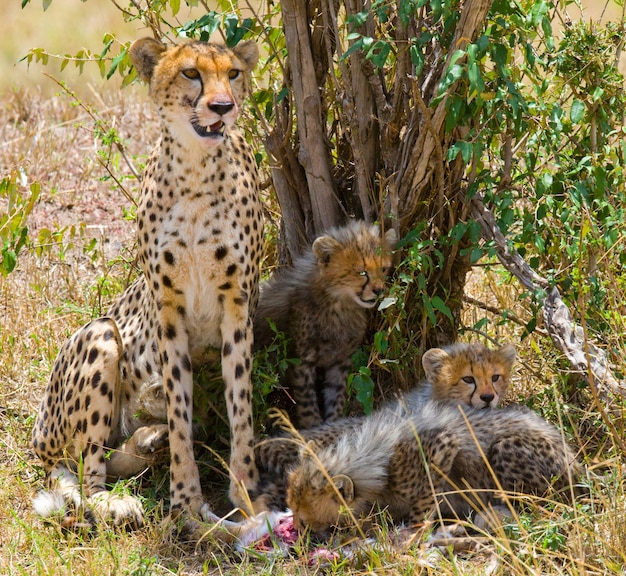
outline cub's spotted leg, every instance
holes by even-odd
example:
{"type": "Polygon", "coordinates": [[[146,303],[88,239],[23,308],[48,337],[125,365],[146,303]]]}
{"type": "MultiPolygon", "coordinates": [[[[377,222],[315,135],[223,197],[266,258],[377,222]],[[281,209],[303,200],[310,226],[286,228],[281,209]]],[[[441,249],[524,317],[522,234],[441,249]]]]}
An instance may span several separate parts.
{"type": "Polygon", "coordinates": [[[237,506],[247,508],[245,492],[252,491],[256,488],[259,479],[254,450],[255,444],[252,408],[252,385],[251,380],[253,332],[251,318],[248,311],[248,296],[243,290],[239,296],[225,295],[223,319],[220,326],[222,337],[222,374],[225,387],[225,394],[231,433],[230,473],[231,477],[229,495],[232,502],[237,506]]]}
{"type": "Polygon", "coordinates": [[[445,433],[439,429],[432,429],[420,432],[419,437],[410,438],[402,443],[397,447],[390,465],[390,483],[394,485],[394,490],[410,503],[409,522],[413,524],[418,524],[429,518],[435,511],[441,493],[447,484],[445,478],[450,477],[458,449],[458,444],[453,436],[445,433]]]}
{"type": "Polygon", "coordinates": [[[82,493],[88,497],[88,504],[97,516],[118,525],[129,523],[135,526],[142,525],[143,515],[141,504],[131,496],[119,496],[108,492],[105,485],[107,474],[106,457],[111,440],[115,438],[119,427],[120,373],[119,365],[122,354],[122,342],[116,325],[110,318],[100,318],[79,329],[65,344],[57,357],[33,432],[33,446],[51,477],[53,493],[61,494],[63,499],[72,503],[82,502],[82,493]],[[80,491],[79,482],[84,486],[80,491]]]}
{"type": "Polygon", "coordinates": [[[333,421],[342,417],[346,401],[346,392],[347,382],[350,366],[349,364],[342,364],[331,367],[327,369],[323,393],[324,397],[324,417],[325,421],[333,421]]]}
{"type": "Polygon", "coordinates": [[[293,394],[296,405],[297,419],[297,427],[304,429],[311,428],[322,424],[323,420],[321,415],[317,397],[316,386],[316,368],[315,357],[307,358],[306,353],[298,356],[300,360],[299,364],[290,366],[291,373],[289,379],[293,388],[293,394]]]}

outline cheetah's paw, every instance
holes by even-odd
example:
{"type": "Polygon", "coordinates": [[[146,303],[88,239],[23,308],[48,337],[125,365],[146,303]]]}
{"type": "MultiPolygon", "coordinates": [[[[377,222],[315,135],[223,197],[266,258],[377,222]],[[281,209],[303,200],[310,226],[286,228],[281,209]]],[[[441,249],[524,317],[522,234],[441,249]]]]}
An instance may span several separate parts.
{"type": "Polygon", "coordinates": [[[120,495],[105,491],[96,494],[89,498],[89,502],[94,513],[100,520],[113,523],[114,526],[120,526],[127,525],[133,528],[140,528],[143,524],[143,508],[141,504],[134,496],[128,495],[120,495]]]}

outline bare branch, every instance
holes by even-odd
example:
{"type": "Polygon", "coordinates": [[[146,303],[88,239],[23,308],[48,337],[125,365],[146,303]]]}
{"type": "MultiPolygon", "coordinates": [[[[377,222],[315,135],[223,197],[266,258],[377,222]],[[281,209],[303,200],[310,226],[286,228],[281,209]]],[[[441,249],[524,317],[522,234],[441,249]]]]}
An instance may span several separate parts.
{"type": "Polygon", "coordinates": [[[507,270],[517,278],[524,287],[535,292],[542,288],[549,292],[543,301],[544,322],[547,330],[556,346],[566,357],[574,370],[580,374],[589,384],[593,395],[606,403],[608,399],[607,391],[626,399],[626,387],[624,383],[617,380],[610,371],[606,354],[587,337],[583,328],[575,323],[568,308],[561,298],[559,291],[555,288],[549,289],[549,282],[532,269],[516,250],[510,248],[496,222],[493,213],[484,204],[480,198],[474,197],[472,201],[472,217],[481,224],[483,238],[494,243],[499,260],[507,270]]]}

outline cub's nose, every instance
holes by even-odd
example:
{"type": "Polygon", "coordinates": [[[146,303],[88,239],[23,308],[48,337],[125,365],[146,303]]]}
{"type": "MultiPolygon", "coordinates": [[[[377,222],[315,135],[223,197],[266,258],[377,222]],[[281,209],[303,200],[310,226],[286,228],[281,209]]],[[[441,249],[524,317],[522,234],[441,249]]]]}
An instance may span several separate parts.
{"type": "Polygon", "coordinates": [[[229,102],[231,103],[213,103],[208,105],[209,110],[221,116],[225,115],[227,113],[233,109],[235,103],[229,102]]]}
{"type": "Polygon", "coordinates": [[[495,396],[493,393],[485,393],[480,395],[480,399],[488,405],[494,400],[495,396]]]}

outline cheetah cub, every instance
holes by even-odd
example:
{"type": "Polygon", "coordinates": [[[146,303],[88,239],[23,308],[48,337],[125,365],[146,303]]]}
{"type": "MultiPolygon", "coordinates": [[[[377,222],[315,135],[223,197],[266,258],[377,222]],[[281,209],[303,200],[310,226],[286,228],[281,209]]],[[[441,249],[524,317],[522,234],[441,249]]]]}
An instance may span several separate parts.
{"type": "Polygon", "coordinates": [[[503,496],[498,487],[511,496],[522,494],[544,495],[552,489],[564,491],[576,481],[581,471],[574,454],[556,428],[528,409],[512,406],[497,410],[463,409],[448,403],[430,402],[403,418],[391,418],[384,410],[364,419],[356,426],[349,426],[329,445],[318,449],[313,442],[304,447],[300,463],[289,475],[287,483],[287,503],[294,515],[294,525],[299,529],[309,526],[313,532],[322,532],[333,526],[340,526],[371,511],[374,507],[387,508],[393,519],[419,523],[433,516],[444,519],[466,519],[473,510],[481,511],[491,504],[499,505],[503,496]]]}
{"type": "MultiPolygon", "coordinates": [[[[209,347],[221,350],[222,372],[231,431],[231,500],[241,504],[238,485],[254,488],[259,476],[255,464],[251,400],[252,318],[258,297],[259,268],[262,246],[262,223],[257,170],[251,150],[235,125],[246,90],[249,74],[258,59],[258,45],[247,41],[232,49],[219,45],[194,41],[171,47],[146,37],[131,44],[130,56],[139,76],[150,84],[150,95],[161,121],[161,138],[144,170],[137,213],[139,260],[144,274],[117,299],[106,317],[91,322],[75,333],[59,351],[33,430],[33,447],[54,483],[54,502],[65,501],[91,509],[97,517],[118,524],[142,525],[143,507],[135,497],[108,492],[106,480],[135,474],[154,462],[155,455],[169,443],[171,512],[189,511],[206,519],[215,519],[203,497],[193,451],[192,430],[192,369],[204,361],[209,347]],[[153,391],[161,391],[154,410],[142,411],[153,391]]],[[[45,494],[36,503],[37,510],[46,515],[48,507],[45,494]]]]}
{"type": "MultiPolygon", "coordinates": [[[[492,349],[479,342],[469,343],[458,343],[442,348],[433,348],[423,353],[422,362],[426,378],[415,388],[384,404],[377,410],[376,414],[382,413],[392,421],[404,418],[408,414],[420,411],[431,399],[461,406],[488,409],[496,407],[507,392],[516,355],[515,348],[511,343],[492,349]]],[[[301,444],[292,430],[260,441],[255,449],[261,475],[261,482],[255,500],[255,510],[281,510],[286,508],[286,489],[284,480],[290,470],[300,463],[301,444]]],[[[358,429],[368,417],[358,416],[332,421],[298,433],[305,441],[313,441],[318,448],[332,445],[340,434],[345,434],[348,429],[358,429]]]]}
{"type": "Polygon", "coordinates": [[[346,226],[331,229],[316,239],[311,247],[288,269],[280,271],[270,280],[262,285],[260,298],[254,321],[255,348],[260,349],[270,345],[275,335],[268,322],[272,321],[288,338],[288,357],[299,359],[299,364],[289,366],[284,383],[291,391],[295,404],[295,424],[301,428],[309,428],[328,420],[334,420],[342,416],[346,398],[346,382],[351,363],[351,356],[362,343],[365,336],[369,310],[375,306],[384,288],[385,276],[392,264],[391,254],[396,238],[394,230],[389,230],[381,237],[380,227],[360,221],[353,221],[346,226]],[[318,384],[322,390],[318,399],[318,384]]]}
{"type": "Polygon", "coordinates": [[[516,356],[516,348],[508,343],[493,350],[480,343],[456,343],[442,348],[433,348],[425,352],[422,357],[422,364],[425,374],[429,396],[435,400],[444,400],[479,408],[498,407],[509,386],[512,369],[516,356]]]}

